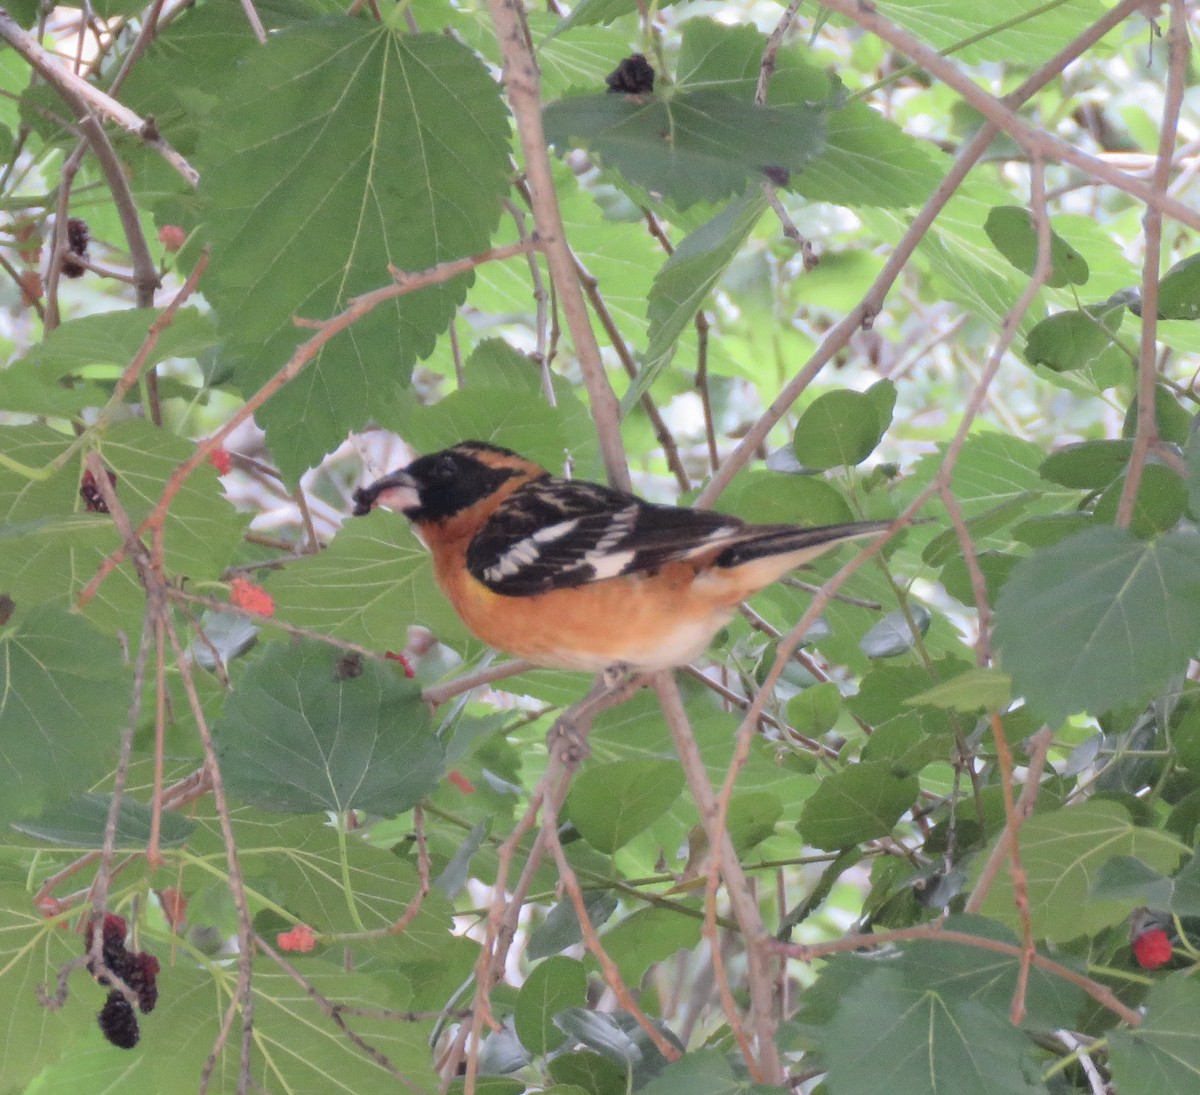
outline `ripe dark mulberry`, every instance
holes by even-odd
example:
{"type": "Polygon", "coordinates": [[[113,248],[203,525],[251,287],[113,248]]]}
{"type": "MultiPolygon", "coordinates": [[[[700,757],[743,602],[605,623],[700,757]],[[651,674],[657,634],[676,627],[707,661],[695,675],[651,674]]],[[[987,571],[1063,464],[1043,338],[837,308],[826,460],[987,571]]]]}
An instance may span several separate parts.
{"type": "Polygon", "coordinates": [[[637,53],[622,60],[614,71],[607,76],[605,81],[609,92],[635,95],[652,93],[654,87],[655,71],[643,54],[637,53]]]}
{"type": "Polygon", "coordinates": [[[105,963],[110,965],[126,956],[125,939],[127,932],[127,924],[124,918],[114,913],[105,913],[100,921],[93,919],[85,936],[85,953],[90,953],[97,929],[102,934],[102,953],[105,963]]]}
{"type": "Polygon", "coordinates": [[[157,958],[152,953],[142,952],[135,955],[128,955],[125,969],[120,972],[122,979],[138,996],[140,1010],[145,1013],[151,1012],[157,1003],[158,993],[156,978],[160,968],[157,958]]]}
{"type": "Polygon", "coordinates": [[[132,1006],[118,990],[113,990],[109,994],[103,1007],[97,1016],[100,1028],[107,1040],[115,1046],[126,1049],[131,1049],[138,1044],[140,1035],[136,1015],[132,1006]]]}
{"type": "MultiPolygon", "coordinates": [[[[85,471],[81,481],[79,492],[88,512],[109,513],[108,508],[98,487],[95,477],[91,471],[85,471]]],[[[107,474],[111,485],[115,488],[117,477],[114,472],[108,469],[107,474]]]]}
{"type": "Polygon", "coordinates": [[[80,218],[69,218],[67,224],[67,238],[68,254],[64,255],[61,268],[64,275],[73,278],[82,277],[87,268],[77,259],[86,259],[90,237],[89,228],[86,221],[80,218]]]}
{"type": "Polygon", "coordinates": [[[76,255],[81,257],[86,254],[90,239],[90,234],[87,222],[80,218],[69,218],[67,224],[67,239],[69,250],[76,255]]]}

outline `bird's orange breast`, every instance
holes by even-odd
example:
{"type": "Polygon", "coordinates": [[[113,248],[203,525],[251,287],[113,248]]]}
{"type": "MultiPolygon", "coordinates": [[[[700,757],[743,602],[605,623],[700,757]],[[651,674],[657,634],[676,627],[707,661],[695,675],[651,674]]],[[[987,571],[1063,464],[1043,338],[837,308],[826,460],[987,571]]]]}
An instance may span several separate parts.
{"type": "Polygon", "coordinates": [[[522,597],[499,596],[471,576],[464,563],[465,546],[458,550],[443,550],[435,554],[435,575],[439,585],[469,629],[487,644],[540,665],[594,672],[618,663],[641,669],[669,668],[690,662],[705,650],[716,631],[729,621],[741,596],[731,593],[716,597],[698,590],[696,563],[673,562],[655,572],[629,575],[522,597]]]}

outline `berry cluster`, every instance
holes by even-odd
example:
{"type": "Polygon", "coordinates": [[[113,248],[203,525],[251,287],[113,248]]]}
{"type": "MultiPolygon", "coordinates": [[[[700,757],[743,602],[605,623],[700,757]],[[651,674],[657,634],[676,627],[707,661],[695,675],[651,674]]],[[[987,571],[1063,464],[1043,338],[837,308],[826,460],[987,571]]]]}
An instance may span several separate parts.
{"type": "MultiPolygon", "coordinates": [[[[106,913],[101,920],[93,920],[86,937],[89,971],[101,985],[112,986],[114,976],[133,992],[143,1013],[152,1011],[158,999],[157,976],[160,967],[157,958],[149,952],[130,952],[125,947],[126,921],[116,914],[106,913]],[[97,934],[101,937],[102,966],[91,957],[92,947],[97,934]]],[[[98,1016],[99,1025],[106,1038],[120,1048],[133,1048],[139,1040],[139,1029],[133,1006],[120,989],[114,986],[98,1016]]]]}

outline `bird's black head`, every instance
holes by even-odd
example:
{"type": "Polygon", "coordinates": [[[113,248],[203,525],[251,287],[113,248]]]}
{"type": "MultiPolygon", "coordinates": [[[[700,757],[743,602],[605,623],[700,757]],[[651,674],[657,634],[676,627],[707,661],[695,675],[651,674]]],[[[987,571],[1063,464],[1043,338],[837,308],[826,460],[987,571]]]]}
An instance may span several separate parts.
{"type": "Polygon", "coordinates": [[[354,491],[355,515],[365,515],[378,503],[401,512],[412,521],[421,522],[446,520],[494,492],[502,483],[518,475],[530,476],[529,469],[536,467],[509,450],[478,441],[470,441],[418,458],[405,468],[388,474],[366,487],[354,491]]]}

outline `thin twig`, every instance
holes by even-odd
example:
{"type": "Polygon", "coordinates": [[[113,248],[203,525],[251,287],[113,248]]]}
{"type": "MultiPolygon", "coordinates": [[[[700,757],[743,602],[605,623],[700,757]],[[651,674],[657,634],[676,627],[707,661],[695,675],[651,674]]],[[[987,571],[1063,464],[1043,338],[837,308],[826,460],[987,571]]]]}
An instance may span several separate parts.
{"type": "MultiPolygon", "coordinates": [[[[879,933],[852,934],[830,942],[811,945],[775,942],[776,950],[787,957],[809,962],[829,955],[917,940],[930,940],[975,947],[1018,958],[1024,953],[1022,946],[943,927],[941,921],[879,933]]],[[[1142,1024],[1143,1018],[1139,1012],[1123,1003],[1110,988],[1069,967],[1035,953],[1031,964],[1075,985],[1130,1026],[1136,1027],[1142,1024]]]]}
{"type": "MultiPolygon", "coordinates": [[[[326,344],[338,334],[385,302],[429,286],[442,283],[490,261],[497,261],[527,252],[534,244],[520,243],[488,250],[476,255],[443,263],[419,273],[409,274],[396,271],[393,283],[352,298],[344,310],[328,320],[304,324],[315,328],[315,334],[299,346],[285,365],[240,406],[221,428],[199,444],[191,456],[173,472],[153,510],[138,529],[139,536],[152,529],[161,527],[169,504],[190,476],[229,435],[245,421],[280,388],[300,374],[326,344]]],[[[82,608],[92,598],[105,578],[126,557],[123,545],[103,561],[81,594],[78,603],[82,608]]]]}
{"type": "Polygon", "coordinates": [[[267,35],[265,29],[252,0],[240,0],[243,11],[260,45],[265,45],[267,41],[267,35]]]}
{"type": "Polygon", "coordinates": [[[303,975],[260,935],[256,934],[254,938],[255,946],[275,962],[308,996],[345,1037],[353,1045],[382,1069],[401,1081],[404,1086],[418,1095],[425,1095],[425,1089],[411,1079],[405,1071],[392,1063],[388,1057],[350,1028],[346,1022],[343,1013],[348,1010],[335,1003],[319,991],[308,978],[303,975]]]}
{"type": "MultiPolygon", "coordinates": [[[[987,120],[960,152],[953,165],[890,253],[887,262],[860,302],[837,324],[831,328],[805,366],[784,386],[779,395],[746,433],[734,451],[725,457],[722,464],[695,502],[698,507],[711,506],[736,473],[752,459],[771,431],[826,364],[843,349],[858,329],[869,324],[881,309],[888,292],[935,220],[1003,127],[987,120]]],[[[1131,15],[1143,8],[1146,0],[1123,0],[1055,55],[1001,101],[1014,111],[1049,83],[1059,78],[1064,68],[1131,15]]]]}
{"type": "Polygon", "coordinates": [[[1151,184],[1117,169],[1106,161],[1083,152],[1049,132],[1036,129],[1019,116],[1006,99],[995,98],[937,51],[882,15],[874,7],[857,0],[822,0],[824,6],[850,19],[865,31],[873,34],[926,69],[931,75],[957,93],[991,123],[1010,135],[1033,159],[1069,164],[1194,230],[1200,230],[1200,213],[1151,184]]]}
{"type": "Polygon", "coordinates": [[[540,79],[520,0],[489,0],[489,6],[503,61],[503,79],[520,140],[536,230],[546,256],[550,276],[570,332],[587,391],[610,485],[628,491],[630,481],[620,437],[620,407],[606,374],[583,296],[575,274],[573,256],[567,241],[556,196],[552,170],[542,122],[540,79]]]}
{"type": "MultiPolygon", "coordinates": [[[[563,801],[558,797],[547,796],[543,809],[542,834],[558,868],[559,878],[575,911],[585,946],[598,963],[605,981],[621,1006],[631,1015],[661,1054],[669,1061],[677,1060],[682,1054],[663,1034],[637,1003],[622,979],[619,967],[604,948],[588,911],[585,897],[557,834],[558,816],[563,801]]],[[[567,784],[565,779],[560,790],[564,798],[567,784]]]]}
{"type": "MultiPolygon", "coordinates": [[[[1014,810],[1018,827],[1031,813],[1040,788],[1040,780],[1054,736],[1047,727],[1043,727],[1029,740],[1030,752],[1026,768],[1025,783],[1014,810]]],[[[1010,844],[1006,838],[996,840],[963,909],[968,914],[978,913],[995,878],[1007,858],[1010,844]]]]}
{"type": "MultiPolygon", "coordinates": [[[[1141,339],[1138,369],[1137,413],[1133,447],[1115,518],[1116,526],[1129,527],[1146,459],[1159,437],[1156,409],[1156,343],[1163,221],[1162,210],[1149,202],[1144,217],[1144,250],[1141,293],[1141,339]]],[[[1170,27],[1167,33],[1168,55],[1167,87],[1164,101],[1157,158],[1150,185],[1155,195],[1167,195],[1190,54],[1190,40],[1183,0],[1170,0],[1170,27]]]]}
{"type": "MultiPolygon", "coordinates": [[[[582,262],[576,256],[575,263],[581,284],[591,306],[605,331],[611,345],[627,375],[632,379],[636,378],[639,371],[636,361],[600,292],[598,279],[588,271],[582,262]]],[[[691,482],[680,456],[676,442],[651,395],[647,392],[641,396],[639,403],[649,419],[657,440],[681,491],[691,490],[691,482]]]]}
{"type": "Polygon", "coordinates": [[[4,10],[0,8],[0,38],[5,40],[45,79],[69,102],[82,104],[79,117],[95,115],[110,120],[155,150],[193,187],[198,185],[199,173],[143,118],[72,71],[71,67],[54,54],[42,47],[34,35],[26,31],[4,10]]]}
{"type": "Polygon", "coordinates": [[[698,808],[710,846],[710,855],[718,858],[732,909],[745,938],[748,980],[751,1000],[751,1024],[756,1042],[757,1061],[746,1061],[762,1078],[762,1082],[776,1084],[782,1082],[783,1070],[774,1036],[777,1023],[772,992],[771,953],[766,949],[771,937],[765,927],[751,885],[740,864],[727,831],[719,826],[717,802],[707,770],[696,743],[675,681],[669,673],[657,673],[654,678],[655,688],[689,787],[698,808]]]}
{"type": "Polygon", "coordinates": [[[700,398],[703,412],[705,438],[707,447],[710,470],[715,471],[719,464],[720,460],[708,378],[708,350],[710,326],[703,309],[697,311],[694,320],[697,337],[697,366],[694,379],[694,383],[700,398]]]}

